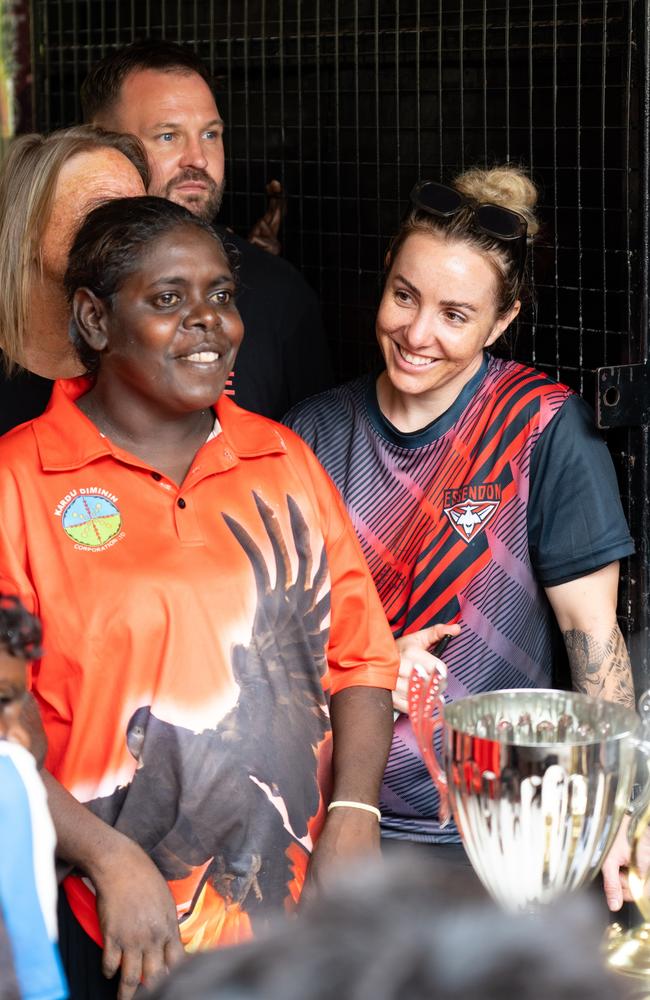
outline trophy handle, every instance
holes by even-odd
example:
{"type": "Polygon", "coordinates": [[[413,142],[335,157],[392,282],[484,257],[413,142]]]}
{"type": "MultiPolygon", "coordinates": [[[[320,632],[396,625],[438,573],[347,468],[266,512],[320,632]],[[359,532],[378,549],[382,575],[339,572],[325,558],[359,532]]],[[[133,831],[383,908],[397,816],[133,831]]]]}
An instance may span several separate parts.
{"type": "Polygon", "coordinates": [[[641,736],[633,740],[633,744],[640,755],[644,758],[646,773],[644,782],[640,792],[629,805],[626,811],[630,817],[630,822],[628,832],[628,837],[630,844],[634,845],[638,839],[636,835],[639,822],[644,818],[650,804],[650,690],[646,690],[639,700],[638,711],[641,718],[641,736]]]}
{"type": "Polygon", "coordinates": [[[631,895],[645,921],[638,926],[625,932],[619,923],[611,924],[606,947],[606,962],[613,970],[640,977],[647,977],[650,970],[650,911],[649,876],[645,846],[650,825],[650,692],[646,691],[639,700],[638,710],[642,723],[640,737],[633,739],[632,744],[645,759],[646,777],[641,791],[628,806],[626,812],[630,817],[628,837],[631,848],[628,875],[628,884],[631,895]]]}
{"type": "Polygon", "coordinates": [[[435,667],[429,678],[419,666],[415,664],[409,679],[408,697],[409,717],[420,750],[428,770],[438,790],[440,798],[439,819],[441,828],[448,824],[450,817],[448,779],[444,768],[438,759],[434,745],[434,739],[437,729],[444,730],[444,694],[447,684],[447,675],[435,667]]]}
{"type": "Polygon", "coordinates": [[[645,779],[640,791],[629,804],[626,810],[627,814],[630,818],[628,833],[629,843],[633,842],[637,826],[650,806],[650,743],[642,739],[635,739],[633,742],[638,754],[644,758],[645,768],[645,779]]]}

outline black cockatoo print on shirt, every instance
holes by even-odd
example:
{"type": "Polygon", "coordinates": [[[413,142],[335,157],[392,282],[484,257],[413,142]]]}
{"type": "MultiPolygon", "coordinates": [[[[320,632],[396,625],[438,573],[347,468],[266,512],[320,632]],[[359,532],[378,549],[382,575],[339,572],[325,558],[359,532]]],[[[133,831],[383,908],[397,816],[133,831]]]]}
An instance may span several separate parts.
{"type": "Polygon", "coordinates": [[[232,671],[239,690],[237,703],[213,728],[197,733],[157,718],[148,705],[137,709],[127,725],[126,742],[138,765],[131,781],[108,796],[87,803],[94,813],[140,844],[169,882],[187,877],[195,868],[207,865],[193,897],[190,914],[206,881],[229,905],[236,904],[249,915],[253,928],[285,903],[292,872],[287,850],[293,843],[308,849],[308,822],[318,812],[320,801],[317,749],[329,731],[329,716],[322,681],[327,668],[325,653],[329,631],[323,624],[330,610],[326,553],[323,545],[314,575],[308,526],[292,496],[286,498],[297,565],[295,580],[285,539],[273,510],[257,494],[252,495],[273,551],[275,582],[261,551],[245,527],[227,513],[222,516],[248,558],[254,574],[257,600],[249,643],[232,649],[232,671]]]}

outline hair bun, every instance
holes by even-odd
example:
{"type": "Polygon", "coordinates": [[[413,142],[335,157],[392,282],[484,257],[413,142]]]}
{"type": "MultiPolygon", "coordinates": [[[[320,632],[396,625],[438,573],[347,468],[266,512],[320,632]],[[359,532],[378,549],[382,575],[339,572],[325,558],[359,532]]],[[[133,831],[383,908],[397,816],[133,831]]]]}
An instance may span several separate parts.
{"type": "Polygon", "coordinates": [[[513,165],[504,165],[487,170],[476,168],[469,169],[455,178],[453,185],[457,190],[474,203],[492,203],[519,213],[528,221],[528,237],[534,236],[540,228],[534,211],[538,198],[537,187],[521,168],[513,165]]]}

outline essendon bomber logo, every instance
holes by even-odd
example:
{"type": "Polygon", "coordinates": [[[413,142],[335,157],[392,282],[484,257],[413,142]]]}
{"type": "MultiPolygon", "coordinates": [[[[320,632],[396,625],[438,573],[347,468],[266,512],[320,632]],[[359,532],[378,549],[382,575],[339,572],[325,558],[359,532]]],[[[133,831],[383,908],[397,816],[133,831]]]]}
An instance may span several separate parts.
{"type": "Polygon", "coordinates": [[[469,544],[487,525],[498,509],[501,503],[501,485],[497,483],[483,483],[485,484],[468,485],[458,488],[444,490],[444,511],[452,526],[464,541],[469,544]]]}

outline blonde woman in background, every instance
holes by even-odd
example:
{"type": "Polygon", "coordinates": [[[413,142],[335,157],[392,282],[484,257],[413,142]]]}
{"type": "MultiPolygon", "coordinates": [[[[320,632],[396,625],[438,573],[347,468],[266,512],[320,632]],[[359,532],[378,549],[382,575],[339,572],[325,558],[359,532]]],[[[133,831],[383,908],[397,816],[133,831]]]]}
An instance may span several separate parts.
{"type": "Polygon", "coordinates": [[[12,143],[0,173],[0,282],[3,291],[0,301],[0,433],[41,413],[51,394],[52,379],[77,375],[82,371],[68,338],[70,312],[62,284],[68,253],[77,226],[91,208],[108,198],[143,195],[150,178],[145,154],[137,138],[108,132],[91,126],[76,126],[44,136],[37,134],[24,135],[12,143]]]}
{"type": "MultiPolygon", "coordinates": [[[[554,633],[561,629],[575,690],[634,706],[633,686],[628,654],[615,616],[620,559],[633,552],[610,455],[595,429],[590,409],[577,394],[534,369],[489,353],[521,311],[528,250],[539,227],[535,214],[537,188],[519,168],[507,166],[463,173],[448,186],[425,180],[413,187],[410,208],[390,246],[376,332],[383,359],[383,370],[308,400],[289,412],[285,421],[311,445],[345,499],[396,639],[406,657],[393,703],[398,715],[382,793],[382,834],[387,840],[419,842],[435,854],[464,863],[457,830],[439,827],[437,793],[419,753],[406,711],[407,678],[414,658],[428,665],[433,623],[452,622],[455,636],[445,653],[450,698],[510,687],[548,687],[553,685],[554,633]]],[[[607,892],[611,906],[621,905],[617,867],[607,892]]]]}

